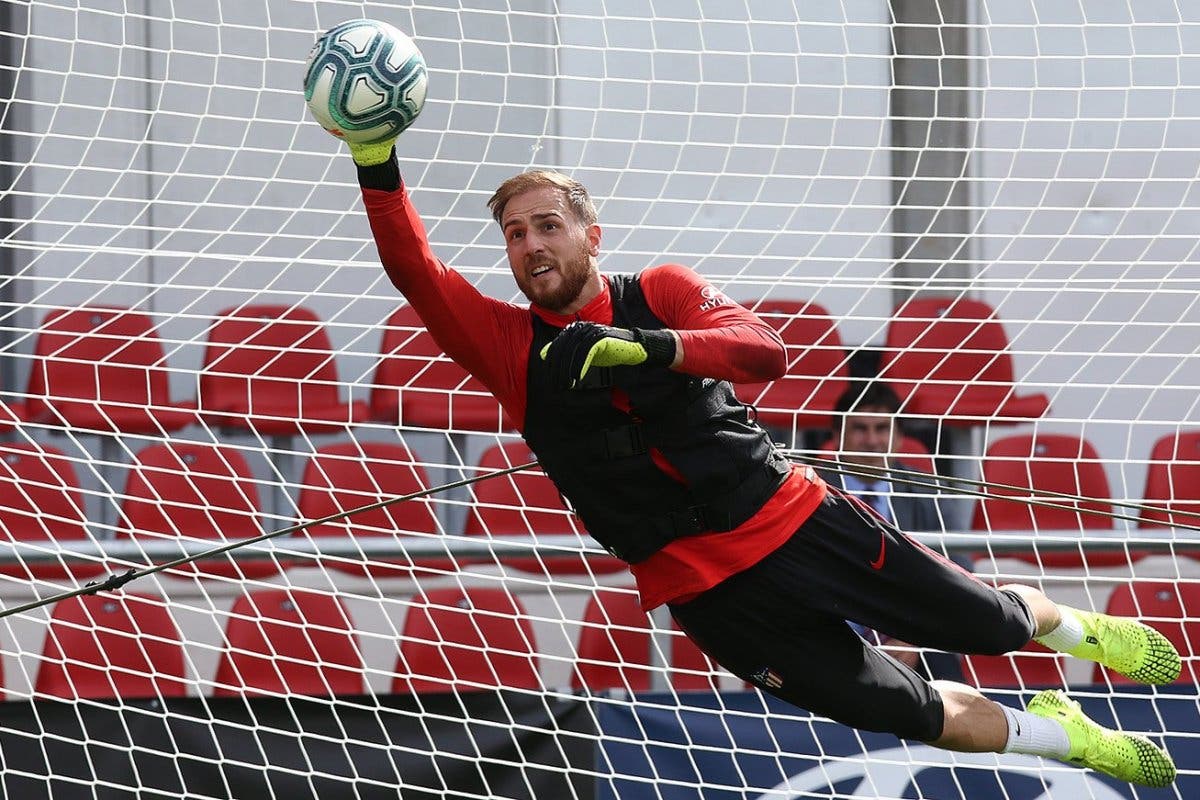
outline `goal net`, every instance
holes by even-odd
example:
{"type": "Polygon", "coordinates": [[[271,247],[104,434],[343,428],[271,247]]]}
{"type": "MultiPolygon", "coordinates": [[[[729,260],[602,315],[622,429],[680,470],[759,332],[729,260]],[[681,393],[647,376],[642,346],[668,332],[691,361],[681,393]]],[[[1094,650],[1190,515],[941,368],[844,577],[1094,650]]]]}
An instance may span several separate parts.
{"type": "Polygon", "coordinates": [[[964,0],[637,3],[624,0],[470,0],[405,4],[298,0],[0,0],[0,707],[0,783],[9,797],[787,798],[1200,797],[1200,763],[1192,633],[1200,623],[1200,381],[1196,182],[1200,161],[1200,21],[1189,4],[964,0]],[[586,536],[492,397],[439,350],[380,269],[348,153],[306,116],[301,87],[303,61],[320,31],[360,15],[387,21],[414,36],[430,68],[426,109],[398,146],[401,171],[437,254],[488,295],[521,302],[485,202],[501,180],[530,167],[557,167],[585,182],[599,205],[606,273],[678,261],[777,326],[789,347],[789,375],[771,384],[735,387],[783,447],[840,475],[861,468],[836,400],[861,379],[886,383],[900,399],[893,482],[936,509],[923,537],[992,582],[1027,581],[1076,606],[1138,616],[1165,630],[1185,656],[1182,683],[1150,691],[1042,651],[967,660],[901,646],[897,652],[1020,705],[1035,686],[1065,686],[1101,721],[1158,736],[1181,767],[1174,787],[1148,794],[1062,764],[1027,757],[960,755],[844,728],[773,700],[710,663],[662,610],[642,612],[629,573],[586,536]],[[198,557],[95,595],[64,592],[188,555],[198,557]],[[280,535],[213,554],[206,550],[270,533],[280,535]]]}

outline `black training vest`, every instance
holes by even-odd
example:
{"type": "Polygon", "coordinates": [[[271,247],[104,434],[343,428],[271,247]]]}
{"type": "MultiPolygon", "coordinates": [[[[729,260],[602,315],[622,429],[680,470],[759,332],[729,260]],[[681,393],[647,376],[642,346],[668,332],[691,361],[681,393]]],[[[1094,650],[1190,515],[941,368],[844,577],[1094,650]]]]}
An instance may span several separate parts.
{"type": "MultiPolygon", "coordinates": [[[[554,391],[539,351],[561,331],[532,314],[533,340],[529,356],[524,436],[545,471],[572,506],[591,535],[611,553],[629,563],[642,562],[676,538],[712,531],[729,531],[741,525],[762,507],[788,475],[789,465],[735,396],[729,382],[691,376],[664,368],[622,367],[590,370],[582,388],[554,391]],[[685,479],[686,487],[663,472],[652,460],[649,449],[657,449],[685,479]],[[623,391],[630,401],[630,414],[613,407],[613,390],[623,391]]],[[[649,309],[636,276],[610,276],[614,326],[662,329],[666,327],[649,309]]]]}

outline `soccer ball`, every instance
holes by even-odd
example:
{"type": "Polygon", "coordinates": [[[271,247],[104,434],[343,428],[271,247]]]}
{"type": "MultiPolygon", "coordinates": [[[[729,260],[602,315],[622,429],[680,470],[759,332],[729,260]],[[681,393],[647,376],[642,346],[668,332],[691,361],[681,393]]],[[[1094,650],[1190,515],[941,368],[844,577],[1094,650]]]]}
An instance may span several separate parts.
{"type": "Polygon", "coordinates": [[[414,41],[389,23],[357,18],[333,27],[318,38],[308,57],[304,82],[305,100],[314,118],[331,134],[354,144],[372,144],[392,139],[412,124],[423,108],[427,85],[427,71],[424,59],[414,41]]]}

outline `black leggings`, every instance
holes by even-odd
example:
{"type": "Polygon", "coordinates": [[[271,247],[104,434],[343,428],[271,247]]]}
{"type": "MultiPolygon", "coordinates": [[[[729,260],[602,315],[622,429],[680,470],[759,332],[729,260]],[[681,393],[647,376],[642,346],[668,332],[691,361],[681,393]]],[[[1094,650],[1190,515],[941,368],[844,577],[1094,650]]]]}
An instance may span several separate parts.
{"type": "Polygon", "coordinates": [[[941,736],[944,720],[941,698],[926,680],[879,649],[868,644],[845,623],[850,620],[914,645],[958,653],[1001,654],[1022,648],[1034,635],[1034,622],[1027,604],[1017,595],[987,585],[953,563],[904,535],[854,498],[831,488],[824,502],[783,546],[749,569],[735,575],[688,602],[670,607],[681,628],[709,655],[733,673],[788,702],[861,730],[890,732],[900,737],[930,742],[941,736]]]}

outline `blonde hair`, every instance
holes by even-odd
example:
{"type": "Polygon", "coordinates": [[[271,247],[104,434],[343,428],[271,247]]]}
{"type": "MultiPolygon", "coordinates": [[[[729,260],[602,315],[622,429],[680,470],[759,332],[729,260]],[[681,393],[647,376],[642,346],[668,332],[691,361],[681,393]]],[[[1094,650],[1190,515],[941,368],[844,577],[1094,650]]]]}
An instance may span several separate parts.
{"type": "Polygon", "coordinates": [[[487,204],[495,221],[499,224],[507,204],[513,197],[533,189],[544,187],[553,187],[562,192],[575,216],[587,227],[597,222],[597,211],[586,188],[581,183],[562,173],[549,170],[530,170],[516,175],[504,181],[489,200],[487,204]]]}

